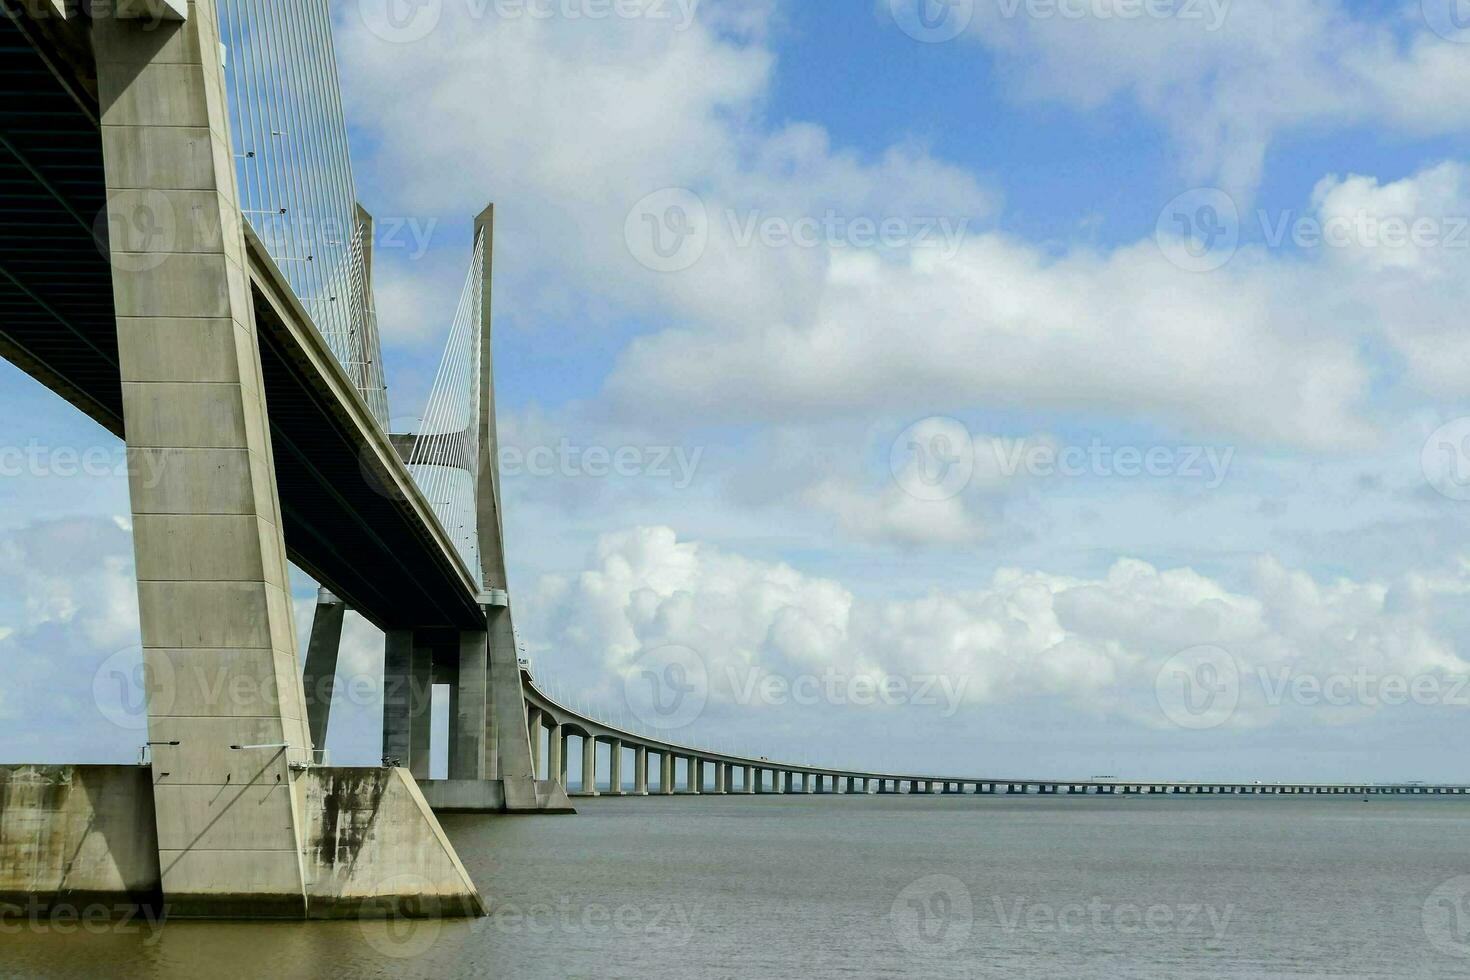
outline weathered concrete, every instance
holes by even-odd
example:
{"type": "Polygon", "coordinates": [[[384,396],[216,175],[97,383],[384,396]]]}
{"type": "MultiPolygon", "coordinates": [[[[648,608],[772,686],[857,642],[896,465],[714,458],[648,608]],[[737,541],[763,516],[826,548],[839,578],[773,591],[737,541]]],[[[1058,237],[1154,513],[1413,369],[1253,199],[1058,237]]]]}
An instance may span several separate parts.
{"type": "Polygon", "coordinates": [[[484,903],[414,780],[403,768],[321,768],[310,771],[305,779],[308,820],[304,844],[308,871],[309,915],[313,918],[390,915],[475,916],[486,914],[484,903]]]}
{"type": "Polygon", "coordinates": [[[161,908],[162,898],[151,772],[147,767],[110,766],[0,766],[0,901],[21,905],[33,897],[45,908],[59,900],[75,905],[124,903],[161,908]]]}
{"type": "Polygon", "coordinates": [[[188,19],[144,29],[138,22],[109,17],[93,20],[121,381],[130,473],[155,473],[154,480],[130,482],[134,545],[145,668],[174,676],[200,672],[227,682],[215,689],[231,692],[234,677],[273,679],[267,694],[162,700],[149,698],[149,738],[155,742],[155,796],[162,885],[176,914],[207,915],[250,907],[256,914],[301,917],[307,908],[306,879],[301,854],[303,797],[289,765],[309,760],[312,749],[299,670],[269,426],[236,188],[215,3],[197,0],[188,19]],[[164,134],[193,148],[169,166],[152,166],[147,157],[164,134]],[[197,467],[155,464],[188,457],[212,459],[211,493],[199,493],[197,467]],[[180,219],[175,234],[155,232],[170,212],[180,219]]]}
{"type": "MultiPolygon", "coordinates": [[[[214,856],[216,888],[181,903],[169,890],[158,836],[194,824],[200,815],[187,808],[156,807],[151,768],[134,766],[0,766],[0,900],[14,903],[159,906],[175,917],[258,918],[263,895],[272,882],[270,864],[253,865],[215,848],[216,838],[270,840],[271,829],[254,822],[240,803],[262,807],[270,796],[293,793],[286,785],[236,787],[204,807],[207,828],[194,846],[199,853],[214,856]]],[[[298,777],[304,812],[302,861],[306,871],[305,901],[297,908],[291,895],[276,895],[275,909],[292,906],[298,918],[376,917],[389,915],[472,916],[484,914],[484,903],[406,769],[351,769],[319,767],[298,777]]]]}

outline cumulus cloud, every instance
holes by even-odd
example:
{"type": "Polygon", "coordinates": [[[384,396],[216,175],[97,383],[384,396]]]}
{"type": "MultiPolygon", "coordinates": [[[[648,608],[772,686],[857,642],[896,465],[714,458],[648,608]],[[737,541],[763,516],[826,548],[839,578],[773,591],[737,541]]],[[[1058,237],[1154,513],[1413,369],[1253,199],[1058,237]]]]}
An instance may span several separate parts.
{"type": "Polygon", "coordinates": [[[605,679],[627,674],[645,652],[673,644],[696,650],[708,674],[710,699],[759,713],[761,702],[743,703],[741,678],[769,674],[787,678],[829,670],[847,678],[945,678],[970,709],[1056,698],[1079,713],[1165,729],[1173,722],[1159,702],[1155,683],[1176,654],[1207,643],[1223,648],[1239,667],[1240,704],[1227,725],[1246,729],[1301,718],[1291,702],[1273,701],[1269,680],[1282,672],[1319,678],[1354,675],[1439,678],[1449,684],[1470,674],[1470,664],[1456,651],[1454,621],[1446,607],[1470,591],[1470,571],[1463,567],[1440,576],[1410,574],[1391,582],[1321,581],[1266,556],[1256,560],[1242,584],[1229,586],[1189,568],[1162,568],[1134,559],[1120,559],[1101,576],[1089,578],[1002,568],[982,587],[903,598],[862,598],[835,580],[806,575],[784,564],[752,560],[705,544],[681,540],[667,527],[643,527],[604,536],[581,573],[544,579],[523,611],[532,650],[547,653],[560,677],[577,677],[605,697],[617,698],[605,679]]]}

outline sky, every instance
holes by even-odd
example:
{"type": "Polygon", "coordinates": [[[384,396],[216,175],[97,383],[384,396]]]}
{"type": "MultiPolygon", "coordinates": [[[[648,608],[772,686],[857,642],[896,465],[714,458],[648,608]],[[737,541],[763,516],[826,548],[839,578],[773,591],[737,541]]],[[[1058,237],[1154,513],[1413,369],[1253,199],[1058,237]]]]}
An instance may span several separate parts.
{"type": "MultiPolygon", "coordinates": [[[[393,414],[402,426],[422,415],[468,265],[473,216],[496,203],[494,344],[511,600],[534,673],[561,699],[669,738],[838,767],[1019,776],[1466,781],[1457,739],[1470,713],[1470,330],[1470,5],[1453,0],[851,0],[842,4],[767,0],[334,0],[335,35],[359,197],[377,219],[374,272],[393,414]],[[674,719],[650,707],[649,677],[690,679],[697,705],[674,719]]],[[[0,367],[0,651],[14,667],[0,694],[0,751],[18,761],[129,761],[142,723],[117,686],[137,662],[138,627],[121,445],[10,364],[0,367]],[[92,461],[64,467],[67,448],[92,461]]],[[[371,694],[333,708],[333,762],[374,763],[380,706],[371,694]]],[[[350,616],[341,671],[371,677],[381,668],[382,635],[350,616]]],[[[297,632],[308,631],[315,584],[297,575],[297,632]]]]}

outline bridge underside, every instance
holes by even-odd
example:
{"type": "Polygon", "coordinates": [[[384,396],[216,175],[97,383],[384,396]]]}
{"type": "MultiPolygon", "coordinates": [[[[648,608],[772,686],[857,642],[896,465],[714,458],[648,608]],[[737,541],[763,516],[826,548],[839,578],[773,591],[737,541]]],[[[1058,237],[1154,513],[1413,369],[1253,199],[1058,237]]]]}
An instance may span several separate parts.
{"type": "MultiPolygon", "coordinates": [[[[0,15],[0,353],[119,437],[123,436],[121,387],[111,268],[106,255],[105,188],[95,73],[85,33],[64,22],[15,21],[0,15]]],[[[370,417],[347,378],[321,358],[325,348],[262,248],[251,242],[250,267],[285,540],[290,559],[378,626],[483,628],[484,616],[463,570],[439,543],[411,499],[412,481],[386,436],[364,421],[370,417]]]]}

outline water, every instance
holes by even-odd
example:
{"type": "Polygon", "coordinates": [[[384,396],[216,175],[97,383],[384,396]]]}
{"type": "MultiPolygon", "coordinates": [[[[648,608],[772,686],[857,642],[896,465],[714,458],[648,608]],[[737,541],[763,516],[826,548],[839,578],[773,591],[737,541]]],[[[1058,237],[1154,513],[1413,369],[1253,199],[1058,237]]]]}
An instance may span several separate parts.
{"type": "Polygon", "coordinates": [[[447,817],[443,822],[475,880],[498,911],[476,922],[253,924],[171,922],[158,932],[136,924],[59,935],[47,928],[0,937],[0,978],[423,977],[800,977],[806,980],[867,976],[1054,978],[1309,977],[1461,978],[1469,969],[1470,945],[1470,877],[1470,816],[1470,802],[1452,800],[899,797],[764,797],[581,800],[579,817],[447,817]]]}

